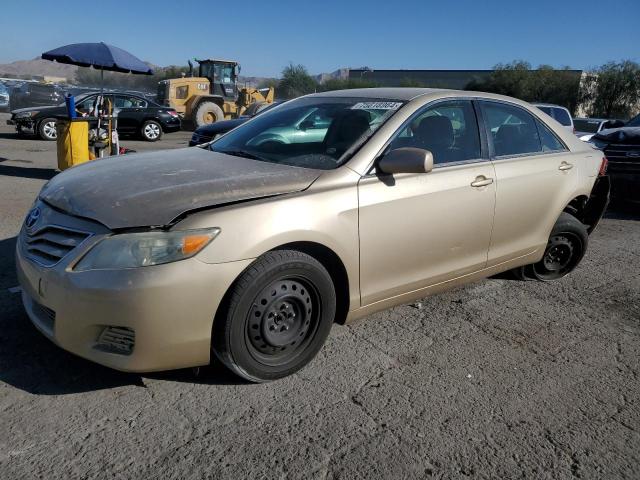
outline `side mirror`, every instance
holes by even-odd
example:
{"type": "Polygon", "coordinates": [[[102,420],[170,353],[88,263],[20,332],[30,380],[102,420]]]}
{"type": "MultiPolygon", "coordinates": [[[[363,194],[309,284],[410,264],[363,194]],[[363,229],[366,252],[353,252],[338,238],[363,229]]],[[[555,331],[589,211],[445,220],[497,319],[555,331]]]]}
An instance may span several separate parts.
{"type": "Polygon", "coordinates": [[[315,125],[313,121],[309,120],[305,120],[299,124],[299,129],[304,131],[308,129],[313,128],[315,125]]]}
{"type": "Polygon", "coordinates": [[[429,173],[433,168],[433,156],[430,151],[422,149],[410,147],[405,147],[396,149],[390,151],[381,158],[378,163],[378,169],[383,173],[389,174],[402,173],[429,173]]]}

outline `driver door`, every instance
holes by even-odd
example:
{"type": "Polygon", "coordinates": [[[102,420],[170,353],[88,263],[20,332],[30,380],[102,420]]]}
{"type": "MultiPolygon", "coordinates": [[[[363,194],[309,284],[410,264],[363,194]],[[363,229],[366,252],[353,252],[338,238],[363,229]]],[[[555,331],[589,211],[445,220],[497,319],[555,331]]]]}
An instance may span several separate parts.
{"type": "Polygon", "coordinates": [[[496,188],[494,169],[481,145],[478,124],[473,103],[468,100],[453,100],[425,107],[410,119],[393,138],[387,150],[410,146],[431,150],[434,156],[434,168],[430,173],[385,175],[373,173],[362,178],[359,183],[360,273],[362,306],[367,305],[481,270],[486,266],[492,230],[496,188]],[[444,117],[435,120],[426,117],[444,117]]]}

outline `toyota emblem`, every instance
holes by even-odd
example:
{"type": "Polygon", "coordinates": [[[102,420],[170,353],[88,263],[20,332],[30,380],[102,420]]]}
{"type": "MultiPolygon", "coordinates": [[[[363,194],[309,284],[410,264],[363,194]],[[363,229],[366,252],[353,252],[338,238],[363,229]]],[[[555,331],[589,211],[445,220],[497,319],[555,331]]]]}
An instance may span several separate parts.
{"type": "Polygon", "coordinates": [[[39,219],[41,214],[39,207],[34,207],[28,214],[26,218],[25,223],[26,228],[30,230],[35,226],[39,219]]]}

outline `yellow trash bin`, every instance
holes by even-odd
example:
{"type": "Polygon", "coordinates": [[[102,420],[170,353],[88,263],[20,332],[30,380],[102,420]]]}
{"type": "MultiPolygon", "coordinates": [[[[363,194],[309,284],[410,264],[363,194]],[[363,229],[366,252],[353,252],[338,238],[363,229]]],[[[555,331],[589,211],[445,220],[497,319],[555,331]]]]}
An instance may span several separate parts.
{"type": "Polygon", "coordinates": [[[57,151],[58,169],[62,171],[73,166],[89,161],[88,128],[88,121],[81,119],[75,119],[71,120],[58,120],[56,125],[57,131],[57,151]]]}

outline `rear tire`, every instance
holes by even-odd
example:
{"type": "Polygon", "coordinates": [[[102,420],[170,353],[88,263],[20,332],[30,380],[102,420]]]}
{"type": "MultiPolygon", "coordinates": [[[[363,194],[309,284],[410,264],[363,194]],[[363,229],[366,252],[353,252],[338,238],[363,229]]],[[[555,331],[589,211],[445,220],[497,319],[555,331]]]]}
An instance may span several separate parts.
{"type": "Polygon", "coordinates": [[[199,104],[194,113],[193,120],[196,128],[219,121],[224,120],[224,111],[216,104],[209,101],[204,101],[199,104]]]}
{"type": "Polygon", "coordinates": [[[563,211],[553,228],[542,259],[537,263],[516,268],[511,271],[518,280],[529,280],[550,281],[560,279],[573,271],[578,265],[584,256],[588,243],[588,234],[587,227],[575,217],[563,211]]]}
{"type": "Polygon", "coordinates": [[[140,132],[143,139],[149,142],[154,142],[161,139],[163,133],[161,125],[157,122],[153,120],[145,121],[141,128],[140,132]]]}
{"type": "Polygon", "coordinates": [[[326,340],[334,320],[336,308],[336,295],[331,277],[322,264],[309,255],[293,250],[280,250],[267,253],[251,264],[233,285],[214,323],[212,334],[212,352],[234,373],[247,380],[254,382],[264,382],[284,377],[301,369],[313,359],[326,340]]]}
{"type": "Polygon", "coordinates": [[[41,139],[48,141],[53,141],[57,140],[56,119],[52,118],[46,118],[40,122],[38,126],[38,133],[41,139]]]}

